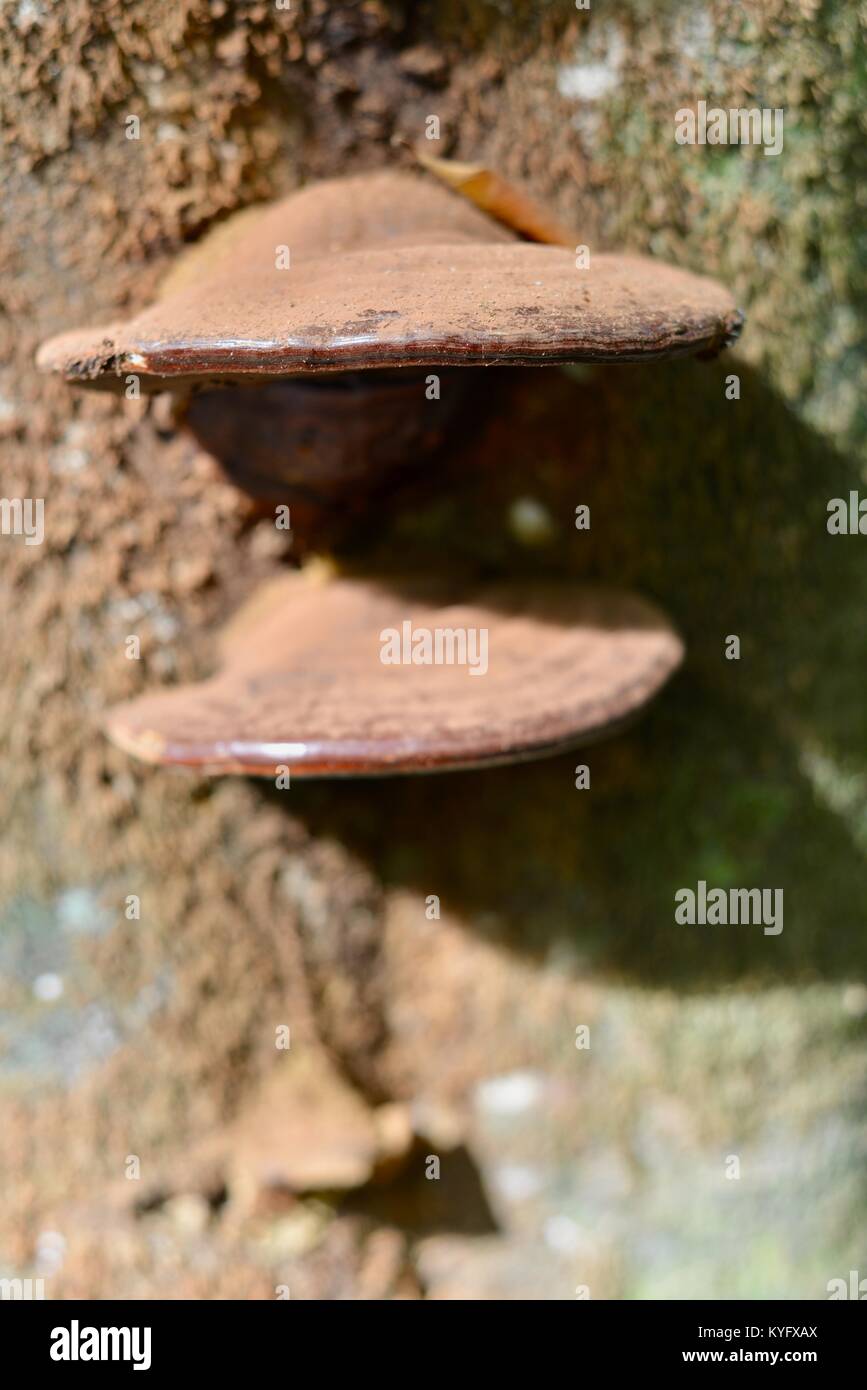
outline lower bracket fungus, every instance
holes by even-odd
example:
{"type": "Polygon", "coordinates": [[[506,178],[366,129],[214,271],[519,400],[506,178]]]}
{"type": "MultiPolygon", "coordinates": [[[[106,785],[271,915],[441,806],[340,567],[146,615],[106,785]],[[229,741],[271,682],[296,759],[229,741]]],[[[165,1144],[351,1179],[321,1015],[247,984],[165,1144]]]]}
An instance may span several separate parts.
{"type": "Polygon", "coordinates": [[[321,577],[316,565],[278,580],[236,619],[224,642],[221,671],[206,682],[139,698],[112,710],[107,727],[115,742],[146,761],[190,766],[212,773],[230,772],[274,776],[287,767],[293,776],[367,775],[453,769],[534,758],[598,738],[622,725],[659,690],[682,659],[682,643],[664,616],[649,602],[614,591],[549,584],[493,584],[467,598],[455,583],[410,581],[400,587],[355,578],[321,577]]]}
{"type": "MultiPolygon", "coordinates": [[[[60,335],[41,347],[38,364],[77,385],[119,392],[132,375],[144,392],[171,391],[179,417],[237,485],[264,504],[289,506],[294,540],[301,551],[355,519],[409,470],[434,458],[473,401],[474,368],[644,361],[687,354],[713,355],[736,339],[743,320],[728,292],[712,280],[639,256],[595,253],[588,259],[563,245],[530,243],[502,221],[502,208],[519,207],[521,229],[542,237],[555,224],[522,200],[497,195],[498,221],[433,179],[386,171],[315,184],[274,205],[240,213],[180,259],[155,303],[125,323],[60,335]]],[[[202,685],[142,698],[112,712],[109,728],[115,740],[142,758],[208,769],[269,774],[284,761],[304,775],[389,772],[469,766],[536,756],[602,734],[639,709],[680,662],[681,645],[664,618],[638,598],[510,586],[412,603],[366,581],[336,580],[317,588],[296,574],[282,589],[282,607],[230,642],[222,672],[202,685]],[[424,662],[411,636],[420,613],[431,632],[483,628],[490,640],[490,665],[482,682],[458,662],[424,662]],[[401,632],[410,621],[410,661],[380,661],[375,638],[379,629],[401,632]]]]}

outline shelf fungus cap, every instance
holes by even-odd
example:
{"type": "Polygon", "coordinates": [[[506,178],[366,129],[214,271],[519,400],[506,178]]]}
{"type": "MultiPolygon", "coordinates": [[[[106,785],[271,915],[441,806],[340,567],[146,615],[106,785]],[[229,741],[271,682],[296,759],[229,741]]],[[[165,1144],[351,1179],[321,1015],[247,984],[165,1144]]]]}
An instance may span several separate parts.
{"type": "Polygon", "coordinates": [[[354,578],[319,578],[304,570],[277,580],[235,619],[224,641],[222,668],[203,683],[145,695],[110,711],[107,732],[120,747],[148,762],[192,767],[208,773],[244,773],[271,777],[287,766],[292,776],[376,775],[466,768],[536,758],[608,735],[634,716],[659,690],[683,658],[682,642],[665,617],[648,601],[612,590],[524,582],[489,585],[469,596],[446,581],[390,583],[354,578]]]}
{"type": "Polygon", "coordinates": [[[200,381],[273,379],[304,373],[379,368],[640,360],[717,351],[737,338],[742,319],[729,293],[714,281],[642,256],[594,253],[587,268],[580,268],[573,248],[528,243],[443,186],[415,175],[382,172],[317,183],[273,205],[246,210],[182,258],[155,303],[128,321],[62,335],[42,345],[37,364],[76,383],[118,390],[128,374],[137,374],[144,390],[178,389],[200,381]]]}

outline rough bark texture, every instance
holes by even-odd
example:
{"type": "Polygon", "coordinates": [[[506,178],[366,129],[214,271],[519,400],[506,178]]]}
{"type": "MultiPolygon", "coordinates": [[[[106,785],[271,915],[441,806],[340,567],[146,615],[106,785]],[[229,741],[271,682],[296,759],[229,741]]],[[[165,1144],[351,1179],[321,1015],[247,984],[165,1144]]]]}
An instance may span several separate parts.
{"type": "Polygon", "coordinates": [[[0,413],[4,496],[46,499],[45,544],[0,536],[0,829],[0,1274],[44,1272],[49,1297],[271,1297],[285,1283],[296,1297],[572,1297],[579,1283],[598,1296],[825,1296],[827,1282],[863,1262],[867,792],[863,538],[827,535],[826,502],[863,485],[867,355],[863,344],[864,14],[852,3],[595,4],[587,14],[566,3],[306,4],[175,0],[3,5],[0,413]],[[590,755],[591,789],[575,789],[575,758],[433,781],[274,790],[144,770],[104,742],[94,726],[109,703],[213,669],[210,632],[286,559],[281,538],[225,483],[159,404],[80,396],[32,370],[37,342],[70,326],[122,318],[144,306],[178,250],[234,210],[320,177],[402,160],[389,138],[421,139],[431,113],[442,120],[438,150],[521,179],[592,247],[648,251],[731,285],[749,320],[738,354],[713,362],[542,372],[501,382],[492,418],[397,515],[380,508],[345,561],[365,569],[441,567],[471,575],[588,575],[644,592],[670,612],[689,643],[686,670],[645,723],[590,755]],[[678,147],[673,112],[697,100],[785,108],[785,150],[678,147]],[[785,931],[676,926],[673,893],[697,883],[785,889],[785,931]],[[351,1199],[300,1195],[289,1157],[326,1134],[319,1187],[332,1188],[334,1149],[362,1153],[351,1199]],[[553,521],[544,546],[526,548],[515,502],[541,502],[553,521]],[[399,1181],[372,1189],[365,1178],[387,1160],[404,1163],[399,1181]],[[441,1186],[418,1175],[417,1153],[442,1156],[441,1186]],[[573,528],[577,504],[591,505],[591,530],[573,528]],[[741,636],[741,660],[724,659],[727,635],[741,636]],[[125,659],[127,636],[141,637],[142,660],[125,659]],[[740,400],[725,399],[730,373],[740,375],[740,400]]]}

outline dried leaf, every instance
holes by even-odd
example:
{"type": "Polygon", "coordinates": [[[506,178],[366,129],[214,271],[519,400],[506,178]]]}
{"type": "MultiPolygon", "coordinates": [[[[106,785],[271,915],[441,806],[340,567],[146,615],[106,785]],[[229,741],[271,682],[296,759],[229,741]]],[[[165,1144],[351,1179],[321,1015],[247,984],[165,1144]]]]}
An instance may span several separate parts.
{"type": "Polygon", "coordinates": [[[516,187],[496,173],[480,165],[433,157],[416,148],[413,153],[421,165],[482,210],[533,241],[561,245],[573,245],[575,236],[529,195],[516,187]]]}

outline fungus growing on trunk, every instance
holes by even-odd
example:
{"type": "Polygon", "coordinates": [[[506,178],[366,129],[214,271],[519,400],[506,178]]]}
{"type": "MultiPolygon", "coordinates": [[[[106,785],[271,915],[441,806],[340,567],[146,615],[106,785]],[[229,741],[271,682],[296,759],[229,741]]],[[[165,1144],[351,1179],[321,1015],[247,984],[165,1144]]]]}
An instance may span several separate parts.
{"type": "Polygon", "coordinates": [[[351,514],[385,483],[440,449],[475,376],[457,368],[578,362],[626,362],[717,351],[736,337],[742,320],[728,292],[712,281],[640,256],[594,254],[587,268],[578,268],[574,247],[531,244],[438,182],[405,173],[381,172],[314,184],[274,205],[241,213],[180,259],[156,302],[127,322],[60,335],[42,346],[37,363],[76,385],[119,391],[133,375],[144,392],[170,390],[186,400],[186,424],[238,485],[264,502],[294,505],[293,528],[301,543],[321,518],[351,514]]]}
{"type": "Polygon", "coordinates": [[[247,211],[184,259],[155,303],[127,322],[60,335],[41,348],[38,363],[76,383],[117,390],[128,372],[139,376],[144,389],[159,390],[212,381],[251,382],[311,373],[391,368],[642,360],[719,349],[735,337],[742,321],[728,292],[713,281],[641,256],[595,253],[586,269],[577,267],[573,249],[527,242],[442,186],[407,174],[384,172],[317,183],[272,206],[247,211]]]}
{"type": "Polygon", "coordinates": [[[682,643],[660,611],[644,600],[606,589],[570,588],[561,584],[496,583],[478,590],[469,601],[455,582],[409,580],[400,587],[360,579],[322,578],[314,567],[279,579],[235,619],[224,641],[221,671],[210,680],[133,700],[112,710],[107,727],[114,741],[145,761],[192,766],[211,773],[237,772],[271,776],[283,765],[295,776],[363,775],[453,769],[529,759],[594,740],[620,726],[657,692],[682,659],[682,643]]]}
{"type": "MultiPolygon", "coordinates": [[[[561,244],[532,244],[441,184],[415,175],[381,172],[316,184],[274,205],[241,213],[180,259],[155,302],[125,323],[61,335],[41,347],[38,364],[80,386],[119,391],[133,375],[144,392],[171,391],[179,400],[178,414],[236,484],[264,503],[288,505],[300,549],[386,494],[404,473],[436,454],[472,399],[481,367],[638,362],[687,354],[712,355],[736,339],[742,320],[728,292],[713,281],[637,255],[593,254],[590,260],[561,244]]],[[[312,586],[302,572],[279,586],[280,605],[235,631],[219,674],[201,684],[135,700],[111,712],[108,729],[117,743],[148,760],[269,776],[284,762],[300,775],[370,774],[481,765],[536,756],[597,737],[622,723],[657,691],[682,658],[680,641],[662,615],[638,598],[541,586],[495,587],[468,596],[437,582],[419,595],[343,578],[312,586]],[[472,632],[484,635],[484,660],[458,659],[472,632]],[[394,633],[396,663],[378,645],[382,633],[394,633]]],[[[540,238],[556,225],[545,213],[478,170],[458,168],[460,186],[479,187],[493,210],[540,238]]]]}

